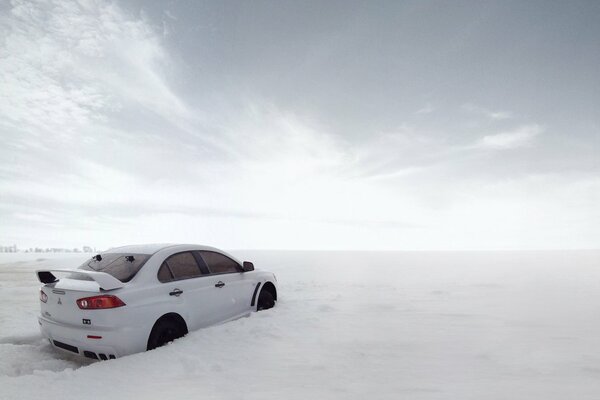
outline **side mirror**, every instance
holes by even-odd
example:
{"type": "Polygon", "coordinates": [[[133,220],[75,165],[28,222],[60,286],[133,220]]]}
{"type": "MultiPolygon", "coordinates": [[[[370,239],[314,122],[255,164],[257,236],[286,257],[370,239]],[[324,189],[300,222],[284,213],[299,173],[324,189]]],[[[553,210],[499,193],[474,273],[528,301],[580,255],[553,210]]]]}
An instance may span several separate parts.
{"type": "Polygon", "coordinates": [[[244,261],[243,264],[243,271],[246,272],[252,271],[254,270],[254,266],[252,262],[246,261],[244,261]]]}

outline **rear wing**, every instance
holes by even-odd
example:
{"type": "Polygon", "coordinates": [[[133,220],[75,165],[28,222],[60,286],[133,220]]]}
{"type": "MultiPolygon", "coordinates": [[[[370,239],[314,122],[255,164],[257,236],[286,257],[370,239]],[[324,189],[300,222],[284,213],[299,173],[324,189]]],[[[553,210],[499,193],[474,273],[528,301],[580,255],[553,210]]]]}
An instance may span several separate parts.
{"type": "Polygon", "coordinates": [[[60,269],[52,269],[50,270],[37,270],[36,273],[40,282],[45,284],[57,282],[60,280],[51,272],[68,273],[75,273],[84,275],[89,277],[99,284],[101,290],[112,290],[120,288],[124,286],[124,283],[107,273],[103,272],[82,270],[60,269]]]}

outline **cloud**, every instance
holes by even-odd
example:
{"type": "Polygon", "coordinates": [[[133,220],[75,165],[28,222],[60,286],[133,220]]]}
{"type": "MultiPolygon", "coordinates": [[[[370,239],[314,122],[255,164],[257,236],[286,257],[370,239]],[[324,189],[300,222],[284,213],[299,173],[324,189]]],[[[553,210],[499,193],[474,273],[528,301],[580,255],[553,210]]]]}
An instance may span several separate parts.
{"type": "Polygon", "coordinates": [[[545,131],[539,124],[529,124],[520,126],[513,130],[496,134],[485,136],[474,145],[475,148],[499,150],[513,149],[523,147],[530,146],[536,137],[545,131]]]}
{"type": "Polygon", "coordinates": [[[168,88],[163,71],[169,62],[161,44],[159,35],[144,21],[127,14],[114,3],[98,1],[30,1],[14,0],[7,18],[1,20],[2,40],[0,44],[0,84],[4,95],[0,97],[0,115],[4,126],[12,130],[26,130],[44,140],[44,136],[53,135],[52,140],[70,138],[84,127],[103,122],[116,112],[125,109],[132,103],[168,120],[189,115],[188,107],[168,88]]]}
{"type": "Polygon", "coordinates": [[[432,113],[435,109],[430,103],[427,103],[426,105],[415,112],[417,114],[428,114],[432,113]]]}
{"type": "Polygon", "coordinates": [[[399,178],[410,176],[422,172],[426,168],[415,166],[411,166],[402,168],[379,173],[380,174],[374,174],[367,177],[370,179],[377,180],[381,180],[399,178]]]}
{"type": "Polygon", "coordinates": [[[408,124],[402,124],[393,131],[383,132],[370,136],[363,142],[350,148],[352,155],[347,158],[353,160],[349,174],[368,179],[383,179],[409,176],[420,171],[437,158],[444,144],[437,136],[437,132],[421,129],[417,126],[408,124]]]}
{"type": "Polygon", "coordinates": [[[179,20],[178,19],[172,12],[168,10],[164,10],[164,14],[169,18],[175,21],[179,20]]]}
{"type": "Polygon", "coordinates": [[[505,111],[498,110],[494,111],[488,109],[471,103],[465,103],[461,108],[465,111],[476,115],[480,115],[494,121],[512,119],[513,117],[512,113],[505,111]]]}

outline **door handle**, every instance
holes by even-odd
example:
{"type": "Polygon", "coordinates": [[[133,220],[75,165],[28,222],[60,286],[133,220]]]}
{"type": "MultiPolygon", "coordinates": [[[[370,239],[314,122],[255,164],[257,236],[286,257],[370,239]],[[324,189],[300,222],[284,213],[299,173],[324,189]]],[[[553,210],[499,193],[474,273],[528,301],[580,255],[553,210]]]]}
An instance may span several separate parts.
{"type": "Polygon", "coordinates": [[[220,281],[214,285],[216,286],[214,287],[222,288],[224,286],[226,286],[224,285],[226,284],[221,281],[220,281]]]}
{"type": "Polygon", "coordinates": [[[176,296],[176,297],[180,296],[183,292],[182,290],[175,288],[177,289],[175,289],[171,292],[168,294],[171,296],[176,296]]]}

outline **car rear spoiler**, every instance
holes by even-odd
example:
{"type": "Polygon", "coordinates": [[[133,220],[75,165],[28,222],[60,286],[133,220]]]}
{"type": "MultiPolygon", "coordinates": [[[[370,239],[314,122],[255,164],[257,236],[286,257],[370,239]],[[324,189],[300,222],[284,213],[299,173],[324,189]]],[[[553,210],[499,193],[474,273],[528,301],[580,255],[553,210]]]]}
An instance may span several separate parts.
{"type": "Polygon", "coordinates": [[[89,277],[99,284],[101,290],[112,290],[120,288],[124,286],[124,283],[107,273],[103,272],[82,270],[60,269],[52,269],[50,270],[37,270],[36,273],[40,282],[45,284],[57,282],[59,279],[51,272],[70,273],[75,273],[84,275],[89,277]]]}

